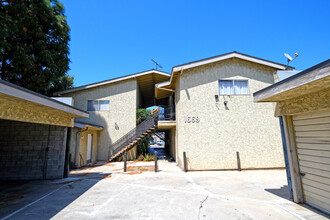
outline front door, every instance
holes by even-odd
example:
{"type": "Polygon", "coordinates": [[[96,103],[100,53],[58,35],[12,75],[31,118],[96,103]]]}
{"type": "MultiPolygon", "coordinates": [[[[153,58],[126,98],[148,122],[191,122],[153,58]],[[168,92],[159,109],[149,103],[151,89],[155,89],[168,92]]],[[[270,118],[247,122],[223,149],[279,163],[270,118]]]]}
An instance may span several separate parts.
{"type": "Polygon", "coordinates": [[[88,134],[87,145],[87,163],[90,163],[92,158],[92,134],[88,134]]]}

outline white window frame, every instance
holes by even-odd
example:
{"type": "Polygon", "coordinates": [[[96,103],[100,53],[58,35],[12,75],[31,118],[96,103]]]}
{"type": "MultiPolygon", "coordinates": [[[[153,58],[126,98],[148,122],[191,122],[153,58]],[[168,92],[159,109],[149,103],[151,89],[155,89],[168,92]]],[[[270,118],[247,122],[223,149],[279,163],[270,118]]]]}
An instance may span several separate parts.
{"type": "Polygon", "coordinates": [[[229,96],[233,95],[234,96],[250,96],[250,92],[249,81],[248,79],[219,79],[218,82],[218,89],[219,95],[225,96],[225,95],[229,96]],[[230,81],[232,82],[233,94],[221,94],[220,91],[220,81],[230,81]],[[247,94],[235,94],[235,88],[234,81],[246,81],[247,83],[247,94]]]}
{"type": "Polygon", "coordinates": [[[92,100],[88,100],[87,105],[87,111],[109,111],[110,109],[110,100],[92,100]],[[108,101],[109,103],[108,102],[109,108],[106,110],[101,110],[100,106],[100,102],[104,102],[102,101],[108,101]],[[89,110],[89,107],[88,109],[89,105],[89,102],[96,102],[97,101],[97,109],[95,110],[89,110]]]}

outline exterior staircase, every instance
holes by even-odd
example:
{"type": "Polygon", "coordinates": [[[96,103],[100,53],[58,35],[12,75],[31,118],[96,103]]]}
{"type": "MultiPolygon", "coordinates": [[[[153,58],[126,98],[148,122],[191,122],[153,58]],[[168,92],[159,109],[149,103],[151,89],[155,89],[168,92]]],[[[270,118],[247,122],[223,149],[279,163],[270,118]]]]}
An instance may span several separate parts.
{"type": "Polygon", "coordinates": [[[118,140],[111,146],[110,145],[109,150],[108,161],[110,162],[122,155],[124,152],[130,150],[146,137],[152,133],[157,129],[157,123],[158,117],[156,116],[157,117],[152,117],[147,119],[141,123],[118,140]]]}

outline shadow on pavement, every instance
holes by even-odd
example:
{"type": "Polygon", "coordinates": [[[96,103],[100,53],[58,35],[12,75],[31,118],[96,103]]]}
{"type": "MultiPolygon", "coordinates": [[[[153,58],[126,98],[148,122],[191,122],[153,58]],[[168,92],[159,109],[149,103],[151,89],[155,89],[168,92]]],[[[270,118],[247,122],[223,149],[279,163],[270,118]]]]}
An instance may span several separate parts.
{"type": "MultiPolygon", "coordinates": [[[[290,195],[288,186],[286,185],[283,186],[283,187],[275,189],[265,189],[265,191],[269,192],[275,195],[283,198],[288,200],[292,202],[293,200],[290,195]]],[[[330,216],[306,204],[296,204],[305,208],[318,214],[322,216],[330,219],[330,216]]]]}
{"type": "Polygon", "coordinates": [[[292,201],[292,199],[290,195],[288,186],[286,185],[282,186],[284,187],[273,189],[265,189],[265,191],[269,192],[275,195],[288,200],[292,201]]]}
{"type": "Polygon", "coordinates": [[[50,219],[96,184],[101,180],[110,176],[112,173],[79,173],[75,174],[70,174],[68,178],[53,180],[14,181],[0,181],[0,219],[50,219]]]}

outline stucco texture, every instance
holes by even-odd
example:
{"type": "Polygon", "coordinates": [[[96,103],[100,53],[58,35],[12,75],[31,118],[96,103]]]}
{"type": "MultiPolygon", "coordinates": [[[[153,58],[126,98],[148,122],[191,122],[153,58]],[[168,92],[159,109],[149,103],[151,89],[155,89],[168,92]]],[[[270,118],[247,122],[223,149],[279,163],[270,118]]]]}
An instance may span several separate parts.
{"type": "MultiPolygon", "coordinates": [[[[117,140],[136,126],[136,117],[137,91],[136,93],[137,84],[136,80],[132,79],[93,88],[66,94],[69,97],[73,97],[74,101],[74,107],[87,111],[87,106],[88,100],[110,100],[110,111],[89,111],[89,118],[83,119],[77,119],[77,121],[103,126],[104,130],[98,132],[97,154],[96,159],[99,160],[107,160],[108,158],[109,147],[117,140]]],[[[75,139],[73,138],[72,143],[75,146],[75,139]]],[[[72,137],[74,137],[74,133],[72,137]]]]}
{"type": "Polygon", "coordinates": [[[176,107],[176,135],[177,161],[180,167],[183,167],[182,156],[183,152],[186,152],[188,170],[210,170],[237,169],[236,151],[240,153],[241,167],[244,169],[267,168],[273,168],[284,167],[284,162],[279,122],[278,118],[274,117],[274,103],[265,103],[259,104],[253,102],[253,93],[274,83],[274,75],[275,69],[235,58],[219,62],[198,67],[183,71],[177,82],[175,95],[176,107]],[[218,79],[247,79],[249,84],[249,95],[245,95],[219,96],[218,100],[215,99],[215,95],[219,95],[218,79]],[[200,123],[185,123],[184,116],[196,117],[200,117],[200,123]],[[224,103],[225,99],[228,102],[226,110],[224,103]]]}
{"type": "Polygon", "coordinates": [[[304,113],[306,113],[319,110],[330,109],[330,88],[329,88],[305,95],[290,99],[282,101],[279,104],[279,108],[276,114],[279,115],[294,115],[304,113]]]}
{"type": "Polygon", "coordinates": [[[0,98],[0,118],[2,119],[34,123],[42,124],[55,125],[69,127],[73,126],[73,120],[72,116],[64,112],[61,112],[52,108],[38,104],[34,103],[7,95],[1,93],[0,98]]]}

